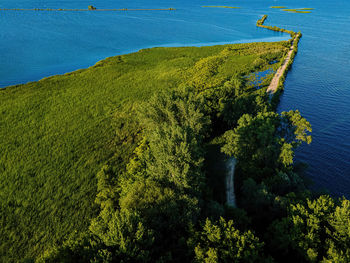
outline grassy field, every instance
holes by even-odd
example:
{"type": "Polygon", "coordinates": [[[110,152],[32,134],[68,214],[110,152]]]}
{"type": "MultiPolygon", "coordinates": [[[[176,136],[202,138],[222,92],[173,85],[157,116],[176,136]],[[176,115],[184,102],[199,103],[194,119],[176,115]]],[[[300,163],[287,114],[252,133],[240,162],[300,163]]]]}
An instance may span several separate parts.
{"type": "Polygon", "coordinates": [[[92,217],[96,215],[97,209],[94,203],[96,191],[96,172],[107,162],[112,162],[122,170],[135,146],[139,129],[133,118],[136,109],[154,93],[164,89],[171,89],[181,86],[195,86],[201,89],[216,88],[229,79],[233,74],[245,76],[252,72],[265,70],[278,64],[270,65],[269,61],[280,59],[286,48],[285,41],[275,43],[255,43],[206,47],[156,48],[142,50],[136,53],[108,58],[89,68],[62,75],[53,76],[39,81],[10,87],[0,91],[0,209],[0,262],[15,262],[24,258],[35,258],[53,245],[62,243],[68,236],[74,236],[86,230],[92,217]]]}

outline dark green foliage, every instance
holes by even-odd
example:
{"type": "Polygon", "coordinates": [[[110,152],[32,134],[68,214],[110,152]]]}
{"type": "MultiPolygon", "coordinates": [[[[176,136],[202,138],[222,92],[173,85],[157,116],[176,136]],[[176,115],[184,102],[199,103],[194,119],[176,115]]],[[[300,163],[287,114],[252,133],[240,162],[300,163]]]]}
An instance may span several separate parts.
{"type": "Polygon", "coordinates": [[[259,240],[253,233],[249,231],[242,233],[234,227],[234,223],[231,220],[227,222],[222,218],[217,222],[211,222],[208,218],[206,221],[202,231],[198,233],[195,249],[195,262],[212,263],[227,262],[264,262],[262,252],[263,243],[259,242],[259,240]]]}
{"type": "Polygon", "coordinates": [[[91,258],[96,258],[101,251],[112,261],[127,262],[179,261],[188,258],[188,250],[186,242],[186,238],[189,234],[190,225],[195,224],[200,214],[200,199],[203,180],[202,162],[204,153],[202,146],[202,141],[207,132],[210,121],[202,112],[204,103],[202,98],[189,91],[173,91],[153,97],[144,107],[140,116],[145,136],[136,149],[124,173],[117,173],[105,166],[98,174],[98,193],[96,199],[101,208],[100,215],[91,221],[90,230],[93,236],[98,239],[99,250],[94,249],[91,258]]]}
{"type": "Polygon", "coordinates": [[[349,262],[350,258],[350,243],[349,224],[350,204],[348,200],[343,199],[336,203],[330,196],[322,196],[315,200],[307,200],[305,204],[301,203],[291,205],[287,217],[279,221],[272,224],[270,229],[271,245],[280,257],[289,258],[288,262],[302,261],[311,262],[349,262]]]}
{"type": "Polygon", "coordinates": [[[140,116],[145,129],[145,135],[149,145],[145,168],[148,179],[146,181],[133,183],[134,191],[130,191],[120,198],[121,209],[133,209],[141,212],[147,223],[157,234],[155,248],[157,248],[156,254],[161,254],[160,258],[166,258],[165,251],[172,260],[186,258],[186,253],[178,254],[178,250],[186,251],[187,249],[182,239],[186,237],[189,224],[194,224],[198,218],[200,207],[199,203],[204,181],[204,177],[202,169],[204,157],[203,140],[208,133],[208,129],[210,122],[209,118],[204,115],[204,102],[203,98],[188,90],[168,92],[155,97],[143,107],[144,109],[140,116]]]}
{"type": "Polygon", "coordinates": [[[311,143],[311,136],[306,133],[311,131],[311,126],[305,119],[301,117],[299,111],[291,111],[289,112],[284,112],[280,115],[274,112],[260,112],[254,117],[248,114],[244,114],[239,120],[236,128],[225,133],[226,144],[222,147],[222,151],[228,155],[233,156],[237,158],[244,173],[257,180],[261,180],[274,174],[276,170],[287,171],[293,162],[293,149],[298,146],[301,142],[311,143]]]}
{"type": "MultiPolygon", "coordinates": [[[[225,189],[225,181],[227,170],[226,164],[227,160],[226,156],[220,151],[220,146],[213,143],[206,147],[206,151],[204,167],[206,172],[206,187],[205,191],[206,197],[205,199],[211,200],[215,200],[221,204],[225,204],[226,200],[226,196],[225,191],[222,191],[222,189],[225,189]]],[[[210,205],[210,201],[205,205],[210,205]]],[[[218,215],[221,216],[222,214],[218,215]]]]}
{"type": "Polygon", "coordinates": [[[98,218],[92,220],[90,227],[92,234],[99,238],[100,241],[106,246],[105,251],[110,253],[109,257],[113,259],[113,261],[124,262],[149,262],[151,259],[150,251],[154,242],[154,235],[153,231],[147,228],[142,222],[142,217],[136,212],[125,209],[113,211],[114,210],[104,209],[98,218]]]}
{"type": "Polygon", "coordinates": [[[147,165],[148,172],[161,181],[167,181],[174,184],[179,188],[188,189],[192,191],[199,191],[204,179],[201,173],[204,158],[203,157],[204,153],[202,147],[204,136],[208,134],[208,129],[210,122],[209,117],[204,115],[204,108],[205,102],[202,97],[199,97],[192,92],[184,91],[178,92],[171,92],[167,94],[162,94],[156,97],[147,104],[144,108],[144,113],[140,116],[146,128],[146,132],[150,147],[149,158],[147,165]]]}
{"type": "MultiPolygon", "coordinates": [[[[74,240],[68,240],[58,247],[52,248],[44,253],[36,262],[55,263],[74,263],[78,262],[80,263],[89,262],[91,257],[95,254],[92,248],[95,245],[93,241],[91,243],[89,234],[78,237],[75,237],[74,240]]],[[[104,261],[99,261],[102,262],[104,261]]]]}

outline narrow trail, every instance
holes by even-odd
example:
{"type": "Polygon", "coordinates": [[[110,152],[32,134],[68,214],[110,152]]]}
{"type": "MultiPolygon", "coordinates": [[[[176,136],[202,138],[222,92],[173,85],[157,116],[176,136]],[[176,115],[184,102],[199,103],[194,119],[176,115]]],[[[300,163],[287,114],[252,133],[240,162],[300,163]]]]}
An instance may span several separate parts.
{"type": "Polygon", "coordinates": [[[234,174],[236,162],[236,159],[232,157],[233,158],[228,159],[226,166],[227,167],[226,184],[226,197],[227,205],[231,207],[236,207],[236,199],[234,191],[234,174]]]}
{"type": "Polygon", "coordinates": [[[292,44],[285,59],[280,67],[275,74],[267,90],[268,93],[275,93],[278,87],[279,81],[282,76],[287,69],[287,66],[291,58],[291,56],[293,52],[295,40],[299,35],[298,33],[294,38],[292,42],[292,44]]]}

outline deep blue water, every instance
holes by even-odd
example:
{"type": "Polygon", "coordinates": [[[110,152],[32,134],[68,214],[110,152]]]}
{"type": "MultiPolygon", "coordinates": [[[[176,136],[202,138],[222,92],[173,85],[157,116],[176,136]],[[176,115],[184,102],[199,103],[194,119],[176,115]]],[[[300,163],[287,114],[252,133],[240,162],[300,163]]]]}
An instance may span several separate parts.
{"type": "Polygon", "coordinates": [[[300,0],[276,1],[270,0],[215,0],[207,1],[199,0],[111,1],[87,2],[83,0],[15,0],[1,0],[0,8],[85,8],[91,4],[99,8],[177,8],[177,11],[93,12],[44,12],[22,11],[0,11],[0,87],[36,80],[54,74],[60,74],[93,65],[98,61],[109,56],[128,53],[144,48],[156,46],[193,46],[260,41],[275,41],[287,39],[288,35],[255,27],[256,20],[263,14],[270,15],[266,23],[303,32],[303,37],[300,42],[299,51],[292,68],[287,77],[285,87],[279,110],[299,109],[313,126],[313,145],[300,147],[295,159],[309,163],[307,175],[313,179],[316,187],[327,188],[335,195],[345,195],[350,198],[350,103],[350,14],[350,2],[343,0],[328,1],[300,0]],[[294,14],[268,8],[273,5],[284,5],[290,8],[312,7],[316,9],[310,14],[294,14]],[[238,6],[242,9],[200,8],[204,5],[219,5],[238,6]]]}

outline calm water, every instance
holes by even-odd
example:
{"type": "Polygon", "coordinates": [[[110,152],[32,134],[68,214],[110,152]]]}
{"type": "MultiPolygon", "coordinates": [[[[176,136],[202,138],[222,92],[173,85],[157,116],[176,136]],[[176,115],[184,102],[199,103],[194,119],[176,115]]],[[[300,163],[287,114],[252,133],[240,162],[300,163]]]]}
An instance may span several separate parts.
{"type": "MultiPolygon", "coordinates": [[[[135,51],[147,47],[160,46],[211,45],[215,44],[283,40],[289,38],[284,34],[256,28],[255,23],[260,15],[269,14],[268,24],[277,25],[297,31],[302,31],[303,35],[295,62],[286,80],[286,89],[281,101],[280,110],[299,109],[302,113],[313,125],[313,142],[311,146],[302,147],[297,153],[297,159],[310,163],[307,175],[315,180],[315,186],[327,188],[335,195],[345,195],[350,198],[350,103],[350,25],[350,2],[337,0],[333,1],[294,0],[284,1],[261,0],[211,1],[194,0],[119,1],[106,0],[101,3],[92,3],[98,8],[177,8],[177,11],[127,12],[54,12],[0,11],[0,87],[36,80],[54,74],[60,74],[89,66],[106,57],[135,51]],[[291,14],[268,8],[273,5],[284,5],[290,8],[312,7],[317,8],[310,14],[291,14]],[[232,5],[242,7],[241,9],[223,9],[201,8],[202,5],[232,5]]],[[[0,8],[87,8],[87,2],[82,0],[42,0],[1,0],[0,8]]]]}

